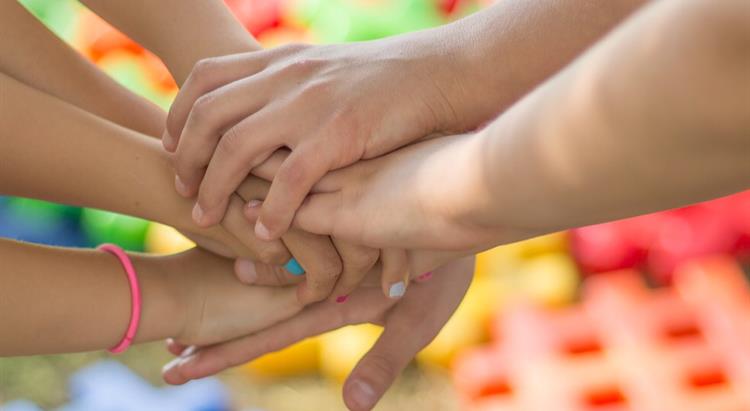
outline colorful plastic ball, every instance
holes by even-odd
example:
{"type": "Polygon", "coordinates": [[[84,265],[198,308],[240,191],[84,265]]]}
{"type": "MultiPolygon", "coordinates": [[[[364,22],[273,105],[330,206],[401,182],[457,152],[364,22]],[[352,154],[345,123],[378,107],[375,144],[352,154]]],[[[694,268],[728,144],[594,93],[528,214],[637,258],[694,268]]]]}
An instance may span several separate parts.
{"type": "Polygon", "coordinates": [[[89,240],[92,245],[97,245],[103,243],[113,243],[131,251],[145,251],[144,245],[149,225],[148,221],[133,217],[95,209],[85,209],[82,214],[81,221],[81,225],[89,240]]]}
{"type": "Polygon", "coordinates": [[[516,273],[519,283],[520,293],[532,302],[546,306],[557,307],[568,305],[576,298],[580,281],[580,276],[578,268],[575,262],[569,254],[561,253],[552,253],[539,256],[524,263],[516,273]]]}
{"type": "Polygon", "coordinates": [[[433,341],[417,355],[417,360],[420,365],[435,366],[443,368],[449,368],[457,354],[466,349],[486,341],[488,326],[491,317],[502,307],[507,290],[503,289],[501,278],[493,276],[485,276],[483,277],[475,277],[465,297],[451,318],[433,341]]]}
{"type": "Polygon", "coordinates": [[[309,338],[277,352],[267,354],[245,365],[244,370],[255,376],[259,376],[265,378],[284,378],[314,374],[318,371],[320,364],[320,354],[321,344],[319,338],[309,338]]]}
{"type": "Polygon", "coordinates": [[[352,326],[345,327],[321,336],[321,372],[324,376],[333,381],[342,384],[359,361],[364,355],[374,344],[382,331],[382,328],[368,324],[352,326]]]}
{"type": "Polygon", "coordinates": [[[197,246],[193,242],[184,236],[177,230],[172,227],[157,223],[151,223],[146,234],[145,247],[146,251],[156,254],[173,254],[182,252],[197,246]]]}
{"type": "Polygon", "coordinates": [[[86,237],[81,233],[79,226],[80,209],[74,207],[31,199],[7,197],[0,213],[0,236],[25,241],[58,246],[81,247],[87,245],[86,237]]]}

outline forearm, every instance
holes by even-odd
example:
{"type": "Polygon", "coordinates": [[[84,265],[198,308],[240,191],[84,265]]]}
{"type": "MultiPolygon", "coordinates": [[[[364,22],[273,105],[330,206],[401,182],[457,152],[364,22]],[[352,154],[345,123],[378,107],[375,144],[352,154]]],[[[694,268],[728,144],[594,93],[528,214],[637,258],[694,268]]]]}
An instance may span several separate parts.
{"type": "Polygon", "coordinates": [[[542,86],[497,120],[475,140],[475,153],[478,157],[474,181],[481,181],[495,205],[493,211],[485,206],[481,217],[474,220],[490,226],[526,229],[543,232],[606,221],[688,204],[732,193],[750,187],[750,76],[750,23],[750,7],[741,1],[718,3],[698,0],[656,3],[640,13],[572,65],[542,86]]]}
{"type": "Polygon", "coordinates": [[[183,83],[197,61],[206,58],[257,50],[261,47],[237,20],[222,0],[167,0],[155,2],[150,0],[125,1],[121,0],[85,0],[81,1],[99,15],[160,57],[165,63],[179,84],[183,83]]]}
{"type": "Polygon", "coordinates": [[[103,118],[145,134],[159,137],[164,129],[165,115],[160,108],[122,87],[47,29],[16,1],[0,2],[0,71],[32,87],[59,98],[103,118]]]}
{"type": "Polygon", "coordinates": [[[81,206],[100,208],[140,217],[196,232],[209,232],[196,229],[190,217],[192,202],[178,196],[173,189],[173,174],[169,160],[156,140],[104,120],[80,109],[22,84],[4,75],[0,75],[0,187],[2,194],[43,199],[81,206]]]}
{"type": "MultiPolygon", "coordinates": [[[[0,273],[0,326],[4,334],[0,341],[0,356],[43,354],[98,350],[112,347],[122,339],[130,319],[131,300],[128,282],[122,267],[114,256],[96,250],[78,250],[44,247],[0,239],[0,259],[3,263],[0,273]]],[[[177,282],[162,270],[158,259],[135,255],[131,257],[138,273],[143,303],[141,321],[135,342],[153,341],[178,335],[185,321],[179,302],[177,282]]]]}
{"type": "Polygon", "coordinates": [[[445,26],[414,34],[415,46],[425,52],[446,56],[453,69],[441,86],[449,99],[460,102],[463,107],[454,107],[458,122],[464,125],[459,131],[472,129],[503,111],[573,59],[648,0],[633,0],[592,1],[588,0],[503,0],[487,9],[445,26]]]}

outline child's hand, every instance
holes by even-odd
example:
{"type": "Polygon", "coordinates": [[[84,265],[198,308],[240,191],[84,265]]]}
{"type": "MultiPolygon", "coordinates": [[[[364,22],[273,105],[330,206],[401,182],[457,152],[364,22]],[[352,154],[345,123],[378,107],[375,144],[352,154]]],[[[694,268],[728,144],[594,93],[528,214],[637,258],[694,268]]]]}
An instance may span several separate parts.
{"type": "Polygon", "coordinates": [[[321,303],[307,307],[294,317],[254,334],[194,351],[183,351],[185,347],[171,343],[169,348],[174,355],[184,354],[164,368],[164,380],[171,384],[182,384],[193,379],[206,377],[233,366],[240,365],[304,339],[344,326],[369,322],[384,326],[384,331],[374,346],[363,358],[352,372],[344,386],[344,398],[350,409],[371,409],[415,355],[435,337],[451,316],[461,301],[472,279],[472,260],[466,259],[446,265],[436,271],[432,280],[416,284],[405,297],[397,303],[382,297],[379,292],[369,289],[356,290],[347,304],[321,303]]]}
{"type": "Polygon", "coordinates": [[[177,153],[178,192],[189,197],[198,194],[197,207],[201,210],[196,221],[206,226],[218,223],[226,210],[230,196],[247,174],[279,148],[288,147],[293,151],[275,179],[256,226],[258,236],[267,240],[279,238],[288,229],[295,212],[314,183],[328,171],[383,154],[435,132],[458,131],[477,126],[477,109],[459,113],[453,109],[468,107],[466,90],[453,71],[458,59],[448,53],[444,43],[418,35],[408,35],[367,43],[318,46],[292,45],[264,51],[216,58],[198,63],[172,106],[168,122],[168,131],[163,140],[166,148],[177,153]]]}
{"type": "MultiPolygon", "coordinates": [[[[177,311],[184,314],[178,334],[173,336],[176,342],[185,344],[206,345],[225,341],[263,329],[298,313],[303,306],[297,301],[295,289],[288,287],[245,286],[234,277],[232,262],[199,249],[195,249],[174,256],[158,257],[160,266],[169,282],[176,291],[177,311]]],[[[148,296],[144,294],[144,303],[148,304],[148,296]]]]}
{"type": "MultiPolygon", "coordinates": [[[[476,204],[485,201],[486,187],[482,186],[482,146],[481,133],[446,137],[417,143],[376,159],[364,161],[330,173],[314,186],[313,191],[296,214],[295,226],[308,232],[330,235],[335,238],[372,247],[387,249],[475,251],[500,241],[517,240],[533,235],[529,230],[508,228],[499,233],[470,218],[469,210],[476,204]],[[452,164],[464,164],[460,169],[452,164]]],[[[284,161],[283,154],[276,154],[255,171],[265,179],[284,161]]]]}

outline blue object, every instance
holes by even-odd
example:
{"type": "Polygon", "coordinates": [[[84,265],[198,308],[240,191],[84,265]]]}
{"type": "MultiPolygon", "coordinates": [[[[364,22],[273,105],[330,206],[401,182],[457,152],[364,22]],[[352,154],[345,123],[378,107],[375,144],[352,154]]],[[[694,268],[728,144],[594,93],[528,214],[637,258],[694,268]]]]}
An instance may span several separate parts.
{"type": "Polygon", "coordinates": [[[294,257],[286,263],[284,267],[287,271],[293,275],[298,276],[305,274],[305,271],[297,261],[294,257]]]}
{"type": "Polygon", "coordinates": [[[2,197],[0,201],[0,237],[4,237],[18,240],[51,245],[74,247],[82,247],[87,245],[87,241],[80,229],[78,219],[81,212],[78,208],[29,199],[9,197],[2,197]]]}
{"type": "Polygon", "coordinates": [[[43,411],[37,405],[25,400],[19,400],[21,401],[16,401],[5,404],[0,404],[0,410],[5,411],[43,411]]]}
{"type": "Polygon", "coordinates": [[[75,374],[70,380],[70,391],[71,403],[56,411],[224,411],[229,411],[231,407],[228,392],[218,379],[212,378],[197,380],[178,387],[155,388],[120,363],[113,361],[104,361],[86,368],[75,374]]]}

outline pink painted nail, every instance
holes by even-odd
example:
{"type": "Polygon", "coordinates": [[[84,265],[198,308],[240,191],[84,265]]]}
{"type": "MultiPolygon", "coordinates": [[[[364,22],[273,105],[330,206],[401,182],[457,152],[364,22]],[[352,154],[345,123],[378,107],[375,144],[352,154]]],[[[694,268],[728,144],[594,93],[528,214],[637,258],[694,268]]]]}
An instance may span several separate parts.
{"type": "Polygon", "coordinates": [[[433,275],[433,273],[431,272],[427,272],[417,277],[417,280],[420,281],[427,281],[431,279],[433,275]]]}
{"type": "Polygon", "coordinates": [[[343,295],[345,296],[340,296],[335,299],[336,303],[340,303],[338,304],[345,303],[348,299],[348,295],[343,295]]]}

